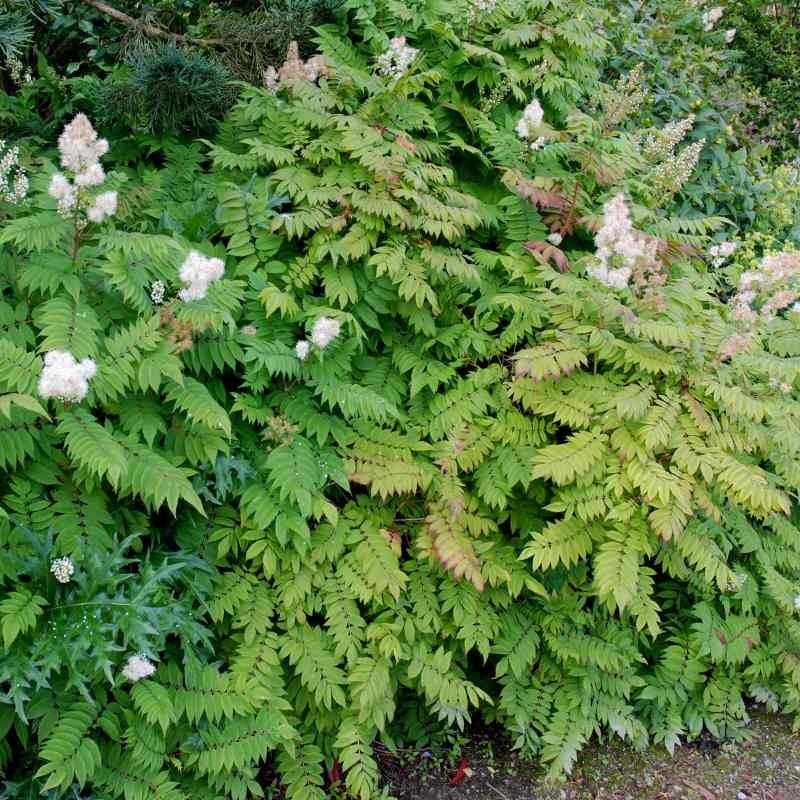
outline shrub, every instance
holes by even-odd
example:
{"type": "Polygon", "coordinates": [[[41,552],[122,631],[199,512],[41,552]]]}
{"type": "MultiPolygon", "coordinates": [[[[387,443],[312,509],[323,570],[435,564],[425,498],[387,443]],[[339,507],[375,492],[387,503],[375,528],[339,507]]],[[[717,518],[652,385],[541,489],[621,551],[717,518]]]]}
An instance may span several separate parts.
{"type": "Polygon", "coordinates": [[[183,49],[172,43],[162,43],[139,51],[130,61],[132,73],[127,79],[110,79],[99,93],[97,101],[99,116],[109,125],[122,116],[132,130],[143,126],[152,133],[186,133],[198,135],[212,131],[233,102],[234,94],[230,85],[230,77],[224,69],[199,52],[183,49]]]}
{"type": "MultiPolygon", "coordinates": [[[[319,30],[320,59],[296,58],[266,89],[246,89],[210,149],[214,172],[200,178],[196,148],[172,149],[166,177],[110,174],[120,196],[117,215],[96,224],[99,189],[33,175],[31,205],[4,206],[0,364],[3,544],[20,550],[24,562],[2,572],[1,625],[15,673],[1,673],[7,751],[21,785],[113,797],[241,797],[258,793],[259,768],[269,756],[289,797],[323,798],[326,766],[339,762],[348,794],[367,799],[380,791],[372,741],[412,739],[432,725],[462,727],[477,712],[506,726],[518,746],[539,754],[555,777],[570,769],[581,746],[594,734],[674,745],[703,731],[735,735],[747,717],[746,697],[798,712],[798,583],[796,358],[799,348],[796,258],[785,254],[762,264],[765,291],[746,295],[753,277],[730,276],[741,288],[733,318],[697,255],[721,220],[668,217],[662,207],[687,178],[699,148],[679,144],[686,127],[627,131],[626,121],[645,97],[639,71],[607,87],[597,79],[602,43],[588,5],[537,0],[453,13],[451,4],[351,1],[340,25],[319,30]],[[106,661],[82,660],[80,686],[51,647],[52,618],[113,595],[93,581],[99,569],[146,625],[116,622],[112,605],[98,623],[106,661]],[[174,187],[183,160],[192,183],[174,187]],[[136,542],[147,555],[120,563],[136,542]]],[[[106,149],[89,135],[80,153],[106,149]]]]}

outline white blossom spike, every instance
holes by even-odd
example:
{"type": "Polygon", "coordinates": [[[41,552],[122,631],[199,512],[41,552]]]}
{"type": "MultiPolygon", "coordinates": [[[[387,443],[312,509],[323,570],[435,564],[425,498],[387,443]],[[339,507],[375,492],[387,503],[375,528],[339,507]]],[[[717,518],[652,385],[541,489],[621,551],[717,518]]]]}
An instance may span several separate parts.
{"type": "Polygon", "coordinates": [[[525,108],[522,115],[516,127],[516,132],[520,139],[531,141],[536,145],[533,149],[539,149],[544,143],[543,137],[535,137],[544,122],[544,111],[538,99],[534,98],[525,108]]]}

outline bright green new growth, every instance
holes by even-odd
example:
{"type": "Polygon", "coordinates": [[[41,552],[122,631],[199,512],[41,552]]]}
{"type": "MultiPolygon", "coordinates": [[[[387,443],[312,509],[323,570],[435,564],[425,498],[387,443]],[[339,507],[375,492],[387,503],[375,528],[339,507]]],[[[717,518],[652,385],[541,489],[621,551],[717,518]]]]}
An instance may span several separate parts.
{"type": "Polygon", "coordinates": [[[289,798],[324,799],[325,768],[339,761],[348,793],[364,800],[379,794],[373,739],[421,739],[431,727],[463,726],[477,713],[499,722],[556,777],[571,769],[580,748],[595,734],[674,745],[703,731],[734,735],[745,718],[748,697],[800,712],[799,531],[796,526],[800,421],[794,396],[800,341],[797,314],[781,315],[757,329],[744,352],[725,358],[725,345],[738,330],[696,254],[723,219],[666,219],[623,109],[633,113],[641,90],[635,77],[602,87],[594,66],[603,46],[588,6],[537,0],[501,4],[488,16],[453,15],[452,3],[351,2],[340,29],[322,28],[317,39],[327,67],[316,79],[286,79],[276,90],[247,88],[211,148],[214,170],[201,176],[196,149],[174,149],[162,173],[147,172],[133,192],[119,174],[120,212],[113,227],[88,228],[73,260],[73,231],[38,185],[35,208],[17,210],[0,232],[0,412],[0,505],[1,760],[25,750],[18,776],[41,790],[79,788],[101,798],[242,798],[260,795],[259,766],[272,757],[289,798]],[[587,277],[606,202],[620,193],[659,260],[634,273],[630,288],[615,290],[587,277]],[[42,351],[56,348],[97,362],[83,402],[36,401],[42,351]],[[225,259],[225,273],[200,300],[181,302],[179,270],[191,249],[225,259]],[[395,36],[419,51],[404,74],[386,77],[375,67],[395,36]],[[515,126],[534,96],[545,110],[541,144],[519,138],[515,126]],[[152,676],[130,681],[128,658],[141,654],[159,667],[152,676]],[[75,562],[71,580],[55,582],[50,561],[65,555],[75,562]],[[317,323],[323,317],[340,322],[340,334],[322,344],[317,323]],[[145,221],[169,213],[171,235],[145,221]],[[191,175],[191,187],[173,185],[175,174],[191,175]],[[303,360],[294,348],[300,339],[312,343],[303,360]]]}

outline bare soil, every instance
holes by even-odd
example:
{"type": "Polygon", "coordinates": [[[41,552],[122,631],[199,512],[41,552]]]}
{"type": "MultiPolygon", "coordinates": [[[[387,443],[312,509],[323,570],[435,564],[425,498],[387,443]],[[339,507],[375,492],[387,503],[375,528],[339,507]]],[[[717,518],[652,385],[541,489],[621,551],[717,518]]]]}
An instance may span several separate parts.
{"type": "Polygon", "coordinates": [[[425,751],[402,758],[383,752],[380,759],[388,790],[399,800],[800,800],[800,737],[793,733],[790,718],[754,712],[747,741],[718,743],[708,737],[678,749],[673,758],[662,748],[651,748],[641,754],[621,744],[596,744],[584,751],[571,778],[560,786],[547,785],[542,779],[539,764],[519,758],[502,739],[489,731],[475,735],[457,752],[438,758],[425,751]],[[457,783],[452,784],[460,761],[462,767],[457,783]]]}

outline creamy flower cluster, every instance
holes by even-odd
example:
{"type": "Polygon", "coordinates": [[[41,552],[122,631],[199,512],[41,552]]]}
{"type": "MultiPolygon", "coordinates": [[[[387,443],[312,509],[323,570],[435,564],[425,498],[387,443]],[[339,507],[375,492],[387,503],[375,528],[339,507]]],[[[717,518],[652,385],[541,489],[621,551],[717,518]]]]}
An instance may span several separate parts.
{"type": "Polygon", "coordinates": [[[184,284],[184,288],[179,291],[178,295],[181,300],[188,302],[205,298],[210,285],[223,277],[224,271],[224,263],[221,259],[207,257],[196,251],[191,251],[187,256],[180,269],[179,275],[181,280],[184,284]]]}
{"type": "Polygon", "coordinates": [[[166,285],[160,280],[156,280],[151,284],[150,295],[152,302],[156,305],[163,303],[166,291],[166,285]]]}
{"type": "Polygon", "coordinates": [[[44,366],[38,384],[38,393],[43,399],[54,398],[69,402],[81,402],[89,391],[89,380],[96,375],[97,370],[95,361],[88,357],[78,362],[70,352],[54,350],[46,353],[43,358],[44,366]]]}
{"type": "Polygon", "coordinates": [[[532,150],[539,150],[544,144],[546,139],[542,136],[537,136],[544,122],[544,111],[538,99],[534,98],[525,108],[521,117],[516,126],[516,132],[519,138],[530,143],[529,146],[532,150]]]}
{"type": "Polygon", "coordinates": [[[20,86],[24,84],[32,82],[33,78],[30,68],[26,67],[16,56],[10,54],[6,56],[5,65],[10,75],[12,81],[15,85],[20,86]]]}
{"type": "MultiPolygon", "coordinates": [[[[784,310],[798,311],[797,302],[800,295],[800,253],[782,252],[765,256],[757,269],[745,271],[740,276],[737,291],[730,303],[731,317],[745,328],[729,337],[720,344],[720,359],[725,360],[746,351],[753,337],[756,326],[759,322],[768,322],[784,310]]],[[[778,384],[777,388],[785,391],[783,384],[778,384]]]]}
{"type": "Polygon", "coordinates": [[[661,162],[651,171],[649,178],[654,196],[662,203],[680,190],[695,168],[702,150],[705,145],[704,138],[685,147],[679,154],[661,162]]]}
{"type": "Polygon", "coordinates": [[[784,394],[790,394],[792,391],[792,387],[790,383],[784,382],[777,378],[772,377],[769,382],[770,389],[780,390],[784,394]]]}
{"type": "Polygon", "coordinates": [[[705,31],[711,31],[723,15],[724,11],[723,7],[719,6],[716,6],[704,12],[702,16],[702,23],[705,31]]]}
{"type": "Polygon", "coordinates": [[[714,245],[709,250],[709,255],[712,259],[712,265],[715,267],[721,267],[733,254],[738,246],[736,242],[729,241],[714,245]]]}
{"type": "Polygon", "coordinates": [[[285,61],[278,70],[272,65],[262,72],[264,84],[269,91],[274,94],[279,90],[282,81],[304,80],[314,83],[320,76],[328,75],[330,71],[324,57],[320,53],[304,61],[300,58],[298,45],[296,41],[292,41],[289,45],[285,61]]]}
{"type": "Polygon", "coordinates": [[[150,677],[156,670],[155,666],[145,655],[140,653],[129,657],[127,662],[121,673],[124,677],[132,682],[136,682],[144,678],[150,677]]]}
{"type": "Polygon", "coordinates": [[[58,583],[65,584],[69,582],[75,570],[74,561],[69,557],[62,557],[52,560],[50,570],[58,583]]]}
{"type": "Polygon", "coordinates": [[[800,295],[800,253],[781,252],[765,256],[762,260],[758,269],[743,272],[739,280],[738,290],[731,303],[732,319],[752,325],[760,319],[766,321],[773,319],[779,312],[793,306],[800,295]]]}
{"type": "Polygon", "coordinates": [[[0,140],[0,200],[15,204],[24,200],[27,195],[29,183],[27,175],[19,163],[19,150],[17,146],[6,147],[5,140],[0,140]]]}
{"type": "Polygon", "coordinates": [[[752,333],[736,333],[722,341],[720,345],[720,359],[724,361],[733,357],[733,356],[746,351],[752,338],[752,333]]]}
{"type": "Polygon", "coordinates": [[[751,685],[749,688],[749,693],[756,702],[766,705],[768,710],[774,713],[780,712],[780,704],[778,695],[773,691],[762,685],[751,685]]]}
{"type": "Polygon", "coordinates": [[[378,71],[385,76],[397,80],[405,74],[420,51],[407,45],[405,35],[391,39],[388,49],[378,57],[377,62],[378,71]]]}
{"type": "Polygon", "coordinates": [[[695,114],[690,114],[686,119],[670,122],[659,130],[650,131],[647,135],[641,148],[643,156],[651,161],[660,161],[672,157],[676,146],[681,142],[692,127],[695,120],[695,114]]]}
{"type": "Polygon", "coordinates": [[[106,177],[99,160],[108,150],[108,141],[99,138],[85,114],[78,114],[64,129],[58,141],[61,167],[72,174],[72,181],[62,173],[53,174],[48,193],[58,201],[59,212],[65,215],[84,211],[88,220],[98,224],[117,212],[117,192],[108,190],[92,197],[87,189],[102,186],[106,177]]]}
{"type": "Polygon", "coordinates": [[[618,194],[604,205],[603,222],[595,237],[596,251],[596,262],[587,268],[587,274],[610,288],[619,289],[627,287],[635,270],[641,268],[643,262],[650,264],[656,260],[656,243],[648,239],[634,229],[623,194],[618,194]]]}
{"type": "Polygon", "coordinates": [[[311,336],[311,342],[303,339],[297,341],[295,348],[295,352],[299,360],[304,361],[310,353],[312,342],[318,349],[325,349],[334,339],[338,337],[341,331],[341,325],[339,321],[335,319],[323,316],[317,319],[313,326],[311,336]]]}
{"type": "Polygon", "coordinates": [[[468,20],[469,24],[473,24],[478,19],[482,16],[488,15],[494,12],[498,4],[498,0],[470,0],[468,11],[468,20]]]}
{"type": "Polygon", "coordinates": [[[747,580],[747,574],[742,572],[733,572],[730,577],[728,584],[728,589],[731,591],[741,591],[747,580]]]}
{"type": "Polygon", "coordinates": [[[726,44],[731,44],[736,36],[737,30],[735,27],[730,29],[726,30],[724,40],[726,44]]]}
{"type": "Polygon", "coordinates": [[[487,91],[486,87],[480,87],[481,99],[479,105],[481,111],[488,114],[501,103],[510,92],[513,86],[513,81],[509,76],[502,77],[487,91]]]}

